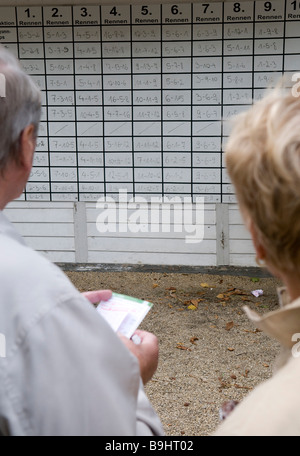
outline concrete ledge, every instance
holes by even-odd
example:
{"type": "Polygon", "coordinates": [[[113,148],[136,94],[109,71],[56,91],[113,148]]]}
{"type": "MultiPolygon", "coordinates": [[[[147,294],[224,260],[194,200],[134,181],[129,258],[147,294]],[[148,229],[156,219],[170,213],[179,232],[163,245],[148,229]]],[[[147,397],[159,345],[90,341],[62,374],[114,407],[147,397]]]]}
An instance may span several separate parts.
{"type": "Polygon", "coordinates": [[[90,264],[80,263],[76,264],[70,263],[56,263],[63,271],[69,271],[84,272],[88,271],[109,272],[130,272],[137,273],[135,272],[148,273],[152,272],[159,273],[169,273],[202,274],[238,276],[265,278],[271,278],[272,276],[266,269],[253,267],[237,267],[229,266],[207,267],[170,266],[152,265],[140,265],[118,264],[90,264]]]}

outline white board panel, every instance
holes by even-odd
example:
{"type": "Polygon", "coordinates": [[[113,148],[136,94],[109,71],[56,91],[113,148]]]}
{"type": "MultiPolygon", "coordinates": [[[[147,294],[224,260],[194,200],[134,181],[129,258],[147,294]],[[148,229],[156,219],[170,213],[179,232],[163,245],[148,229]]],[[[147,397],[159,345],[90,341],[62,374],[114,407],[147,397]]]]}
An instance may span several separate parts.
{"type": "MultiPolygon", "coordinates": [[[[52,261],[67,263],[72,262],[122,264],[154,264],[171,265],[214,266],[218,264],[217,244],[227,245],[228,253],[225,264],[235,266],[256,266],[254,249],[248,232],[242,223],[242,218],[236,205],[227,207],[229,215],[229,223],[228,228],[223,224],[227,221],[216,219],[216,207],[212,205],[205,205],[204,242],[193,244],[186,243],[186,236],[192,234],[185,231],[183,226],[161,223],[162,207],[157,218],[158,223],[148,226],[148,233],[139,229],[134,232],[130,231],[130,225],[125,223],[116,225],[116,232],[99,232],[96,222],[100,212],[92,203],[80,203],[80,210],[71,203],[49,203],[13,202],[5,212],[30,246],[39,251],[52,261]]],[[[129,215],[133,215],[133,211],[128,211],[129,215]]],[[[192,212],[195,216],[195,207],[192,212]]]]}
{"type": "Polygon", "coordinates": [[[212,240],[205,240],[205,241],[193,244],[185,242],[185,240],[171,239],[149,239],[141,238],[143,239],[115,238],[97,238],[91,237],[88,243],[90,251],[102,251],[109,252],[114,251],[123,252],[130,251],[128,252],[157,253],[163,253],[167,254],[177,252],[177,253],[198,254],[215,254],[216,250],[216,243],[212,240]]]}
{"type": "Polygon", "coordinates": [[[233,189],[223,165],[223,145],[230,132],[226,120],[245,109],[262,96],[265,88],[275,85],[283,72],[299,71],[299,39],[300,3],[289,0],[230,2],[139,4],[114,3],[109,1],[104,5],[94,1],[87,5],[79,1],[65,2],[54,1],[49,6],[33,0],[25,5],[25,0],[14,3],[0,9],[0,42],[19,57],[26,72],[31,75],[43,93],[43,113],[33,171],[23,197],[27,201],[95,201],[102,196],[118,198],[120,189],[126,190],[132,196],[172,195],[197,197],[202,196],[210,203],[234,203],[233,189]]]}
{"type": "MultiPolygon", "coordinates": [[[[74,237],[74,228],[73,224],[69,223],[24,223],[21,221],[15,223],[18,231],[23,237],[48,237],[46,238],[52,237],[56,238],[57,237],[74,237]]],[[[8,215],[9,218],[9,212],[8,215]]]]}
{"type": "Polygon", "coordinates": [[[229,229],[229,233],[230,239],[241,240],[250,240],[251,238],[251,236],[249,232],[244,225],[230,225],[229,229]]]}
{"type": "MultiPolygon", "coordinates": [[[[98,209],[87,209],[87,223],[96,223],[98,219],[102,220],[111,218],[115,218],[117,222],[121,224],[126,223],[132,217],[138,218],[154,225],[165,225],[177,220],[179,223],[184,222],[185,215],[184,211],[188,212],[188,216],[195,221],[197,220],[197,214],[196,209],[193,205],[191,208],[185,208],[182,206],[178,208],[162,206],[158,206],[154,208],[150,206],[144,209],[137,207],[137,206],[132,210],[129,205],[121,206],[113,206],[103,207],[103,205],[98,209]]],[[[198,214],[198,220],[204,220],[204,225],[215,225],[216,219],[215,211],[207,210],[205,205],[204,212],[204,216],[198,214]]]]}
{"type": "Polygon", "coordinates": [[[76,261],[74,252],[62,251],[50,251],[46,250],[48,251],[40,251],[40,253],[44,256],[50,261],[54,263],[75,263],[76,261]]]}
{"type": "Polygon", "coordinates": [[[99,263],[118,264],[136,264],[163,265],[171,265],[194,266],[216,266],[216,256],[207,254],[197,255],[192,255],[180,254],[175,253],[166,255],[166,254],[157,253],[154,255],[150,253],[144,254],[146,253],[114,252],[89,252],[88,262],[95,264],[99,263]]]}
{"type": "Polygon", "coordinates": [[[247,256],[253,254],[255,254],[255,250],[253,244],[251,240],[241,240],[231,239],[230,242],[230,253],[233,254],[244,254],[247,256]]]}
{"type": "Polygon", "coordinates": [[[230,209],[229,212],[229,224],[232,225],[237,225],[244,226],[243,218],[242,217],[240,212],[237,208],[235,209],[230,209]]]}
{"type": "Polygon", "coordinates": [[[66,237],[26,237],[26,244],[31,247],[35,250],[42,251],[60,251],[64,252],[69,251],[75,251],[74,238],[66,237]]]}
{"type": "Polygon", "coordinates": [[[257,267],[257,264],[255,260],[255,255],[235,254],[230,256],[230,264],[231,266],[242,267],[257,267]]]}
{"type": "MultiPolygon", "coordinates": [[[[118,226],[115,232],[109,231],[106,233],[100,233],[97,228],[96,223],[87,223],[87,233],[88,237],[92,237],[96,238],[99,237],[118,238],[121,234],[122,238],[145,239],[145,243],[147,240],[162,239],[173,239],[184,240],[188,233],[184,231],[183,227],[179,226],[177,231],[172,226],[172,234],[169,232],[164,232],[161,225],[150,226],[133,234],[129,229],[130,228],[126,229],[126,226],[118,226]]],[[[216,240],[216,225],[204,225],[204,240],[216,240]]]]}
{"type": "Polygon", "coordinates": [[[17,223],[21,221],[29,223],[40,223],[38,222],[47,223],[73,223],[73,209],[60,209],[44,208],[46,207],[38,209],[28,209],[24,208],[12,209],[7,209],[5,212],[10,221],[17,223]]]}

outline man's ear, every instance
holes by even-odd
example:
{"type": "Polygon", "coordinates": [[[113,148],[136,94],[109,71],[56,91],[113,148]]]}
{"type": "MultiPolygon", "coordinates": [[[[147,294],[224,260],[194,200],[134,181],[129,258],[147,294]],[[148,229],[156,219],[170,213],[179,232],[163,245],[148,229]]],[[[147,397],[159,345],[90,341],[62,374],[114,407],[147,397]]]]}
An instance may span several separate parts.
{"type": "Polygon", "coordinates": [[[36,148],[36,142],[35,127],[31,124],[25,128],[21,134],[20,141],[20,164],[26,171],[30,171],[32,167],[35,148],[36,148]]]}

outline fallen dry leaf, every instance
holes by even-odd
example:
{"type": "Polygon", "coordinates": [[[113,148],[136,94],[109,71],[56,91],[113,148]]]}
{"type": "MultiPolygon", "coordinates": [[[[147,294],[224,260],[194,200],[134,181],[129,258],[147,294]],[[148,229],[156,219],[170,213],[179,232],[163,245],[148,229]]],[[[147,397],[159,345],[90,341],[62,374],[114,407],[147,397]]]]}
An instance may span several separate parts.
{"type": "Polygon", "coordinates": [[[159,285],[160,284],[154,283],[153,282],[153,286],[152,284],[153,289],[157,288],[159,285]]]}
{"type": "Polygon", "coordinates": [[[231,352],[235,351],[235,349],[233,348],[227,348],[227,350],[231,352]]]}
{"type": "Polygon", "coordinates": [[[234,387],[240,389],[252,390],[254,388],[252,387],[244,386],[236,384],[234,384],[234,387]]]}
{"type": "Polygon", "coordinates": [[[185,346],[181,343],[177,343],[176,347],[177,349],[191,351],[191,349],[185,346]]]}
{"type": "Polygon", "coordinates": [[[227,330],[225,331],[230,331],[234,326],[234,322],[232,321],[227,323],[225,329],[227,330]]]}
{"type": "Polygon", "coordinates": [[[189,305],[188,308],[190,310],[197,310],[197,307],[194,305],[189,305]]]}
{"type": "Polygon", "coordinates": [[[195,345],[196,345],[195,342],[199,340],[197,337],[191,337],[190,342],[195,345]]]}
{"type": "Polygon", "coordinates": [[[221,294],[217,295],[217,298],[222,300],[223,301],[229,301],[230,299],[230,297],[228,295],[224,294],[221,294]]]}
{"type": "Polygon", "coordinates": [[[234,387],[234,388],[241,389],[251,390],[253,389],[252,387],[244,386],[235,383],[231,383],[226,381],[224,381],[220,376],[219,379],[218,379],[220,383],[219,390],[223,390],[222,389],[234,387]]]}
{"type": "Polygon", "coordinates": [[[204,288],[210,288],[210,285],[207,283],[201,283],[201,287],[204,288]]]}
{"type": "Polygon", "coordinates": [[[257,333],[259,333],[263,331],[257,328],[254,330],[249,330],[243,329],[244,332],[256,334],[257,333]]]}
{"type": "Polygon", "coordinates": [[[227,292],[229,296],[233,295],[237,295],[246,296],[248,295],[248,293],[242,290],[236,289],[230,289],[232,290],[228,290],[227,292]]]}

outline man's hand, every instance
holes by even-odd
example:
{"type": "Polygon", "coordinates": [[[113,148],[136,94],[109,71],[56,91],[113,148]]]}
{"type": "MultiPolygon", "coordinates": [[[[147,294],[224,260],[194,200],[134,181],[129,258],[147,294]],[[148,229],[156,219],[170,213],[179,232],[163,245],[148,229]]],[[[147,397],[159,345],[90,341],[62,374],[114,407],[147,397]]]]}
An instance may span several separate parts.
{"type": "MultiPolygon", "coordinates": [[[[121,334],[118,334],[120,338],[128,349],[130,350],[132,354],[136,356],[139,362],[141,375],[144,384],[146,384],[152,377],[157,370],[159,353],[158,340],[155,335],[145,331],[138,330],[134,333],[141,339],[141,343],[138,345],[121,334]]],[[[108,301],[112,296],[112,291],[108,290],[100,290],[96,291],[85,292],[81,294],[93,304],[97,304],[101,301],[108,301]]]]}
{"type": "Polygon", "coordinates": [[[158,363],[159,351],[158,340],[155,335],[145,331],[138,330],[134,333],[141,339],[141,343],[137,345],[131,340],[130,340],[119,333],[118,335],[125,345],[138,360],[140,365],[140,369],[141,377],[143,381],[144,385],[152,378],[157,369],[158,363]]]}
{"type": "Polygon", "coordinates": [[[96,290],[98,291],[93,291],[81,293],[86,298],[93,304],[97,304],[101,301],[105,301],[109,300],[112,296],[112,291],[108,290],[96,290]]]}

